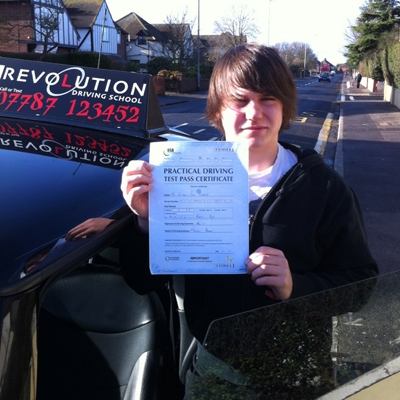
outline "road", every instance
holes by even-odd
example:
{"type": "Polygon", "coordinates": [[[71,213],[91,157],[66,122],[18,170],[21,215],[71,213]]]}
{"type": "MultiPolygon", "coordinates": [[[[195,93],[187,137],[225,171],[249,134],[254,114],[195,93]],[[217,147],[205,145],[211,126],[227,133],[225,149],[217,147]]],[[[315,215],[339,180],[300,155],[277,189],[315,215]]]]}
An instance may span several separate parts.
{"type": "MultiPolygon", "coordinates": [[[[314,148],[317,142],[318,137],[327,117],[330,113],[334,115],[337,107],[336,103],[341,85],[341,76],[334,76],[331,82],[318,82],[318,78],[308,78],[296,79],[296,83],[298,88],[298,111],[296,121],[293,122],[290,129],[282,133],[281,140],[293,143],[303,147],[314,148]]],[[[162,108],[165,122],[168,126],[179,129],[196,137],[202,140],[217,140],[220,136],[219,132],[214,128],[210,126],[205,117],[206,96],[199,96],[190,101],[162,108]]],[[[329,146],[326,151],[326,161],[332,163],[333,151],[329,146]]]]}

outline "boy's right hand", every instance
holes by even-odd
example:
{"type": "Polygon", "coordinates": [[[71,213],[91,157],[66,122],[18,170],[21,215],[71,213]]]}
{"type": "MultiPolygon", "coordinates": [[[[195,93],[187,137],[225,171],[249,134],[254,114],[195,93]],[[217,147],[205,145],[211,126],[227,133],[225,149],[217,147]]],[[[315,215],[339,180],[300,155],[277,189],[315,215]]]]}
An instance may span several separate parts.
{"type": "Polygon", "coordinates": [[[153,167],[148,162],[136,160],[133,160],[124,168],[122,176],[121,189],[124,199],[133,212],[142,220],[148,220],[149,214],[149,201],[148,194],[152,187],[152,175],[153,167]]]}

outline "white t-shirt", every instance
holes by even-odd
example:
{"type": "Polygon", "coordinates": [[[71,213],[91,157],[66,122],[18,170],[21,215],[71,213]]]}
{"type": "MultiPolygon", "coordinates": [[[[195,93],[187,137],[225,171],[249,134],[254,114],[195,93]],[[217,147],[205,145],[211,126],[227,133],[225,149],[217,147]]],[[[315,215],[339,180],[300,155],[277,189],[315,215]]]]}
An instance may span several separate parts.
{"type": "MultiPolygon", "coordinates": [[[[297,163],[297,156],[291,151],[278,144],[278,152],[276,161],[272,166],[262,171],[253,174],[249,174],[249,198],[250,206],[253,205],[251,209],[261,201],[275,184],[291,167],[297,163]]],[[[252,214],[251,210],[249,214],[252,214]]]]}

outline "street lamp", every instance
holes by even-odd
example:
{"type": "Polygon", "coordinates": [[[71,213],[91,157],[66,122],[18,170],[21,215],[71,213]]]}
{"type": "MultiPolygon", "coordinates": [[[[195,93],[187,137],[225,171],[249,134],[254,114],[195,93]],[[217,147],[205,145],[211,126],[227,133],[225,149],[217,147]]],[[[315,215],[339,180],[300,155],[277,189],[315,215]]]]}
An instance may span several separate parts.
{"type": "MultiPolygon", "coordinates": [[[[306,42],[304,42],[304,76],[305,78],[307,63],[307,47],[308,43],[306,42]]],[[[318,34],[314,34],[314,35],[307,35],[308,39],[310,39],[310,36],[318,37],[318,34]]],[[[311,50],[310,56],[313,58],[313,53],[311,50]]]]}
{"type": "Polygon", "coordinates": [[[197,63],[197,90],[200,91],[200,0],[198,0],[198,28],[197,47],[197,53],[198,58],[197,63]]]}
{"type": "Polygon", "coordinates": [[[269,47],[270,43],[270,22],[271,18],[270,20],[271,2],[273,0],[268,0],[268,23],[267,44],[269,47]]]}

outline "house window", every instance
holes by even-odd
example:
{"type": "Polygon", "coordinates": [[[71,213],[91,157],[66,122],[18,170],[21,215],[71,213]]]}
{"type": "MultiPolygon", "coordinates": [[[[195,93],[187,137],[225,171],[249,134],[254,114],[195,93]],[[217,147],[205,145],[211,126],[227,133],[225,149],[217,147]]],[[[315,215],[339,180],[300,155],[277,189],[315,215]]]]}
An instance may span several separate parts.
{"type": "Polygon", "coordinates": [[[109,29],[108,27],[103,27],[102,36],[102,41],[105,42],[109,42],[110,38],[109,37],[110,34],[109,29]]]}
{"type": "Polygon", "coordinates": [[[140,45],[146,45],[147,41],[146,36],[138,36],[137,40],[137,44],[140,45]]]}

